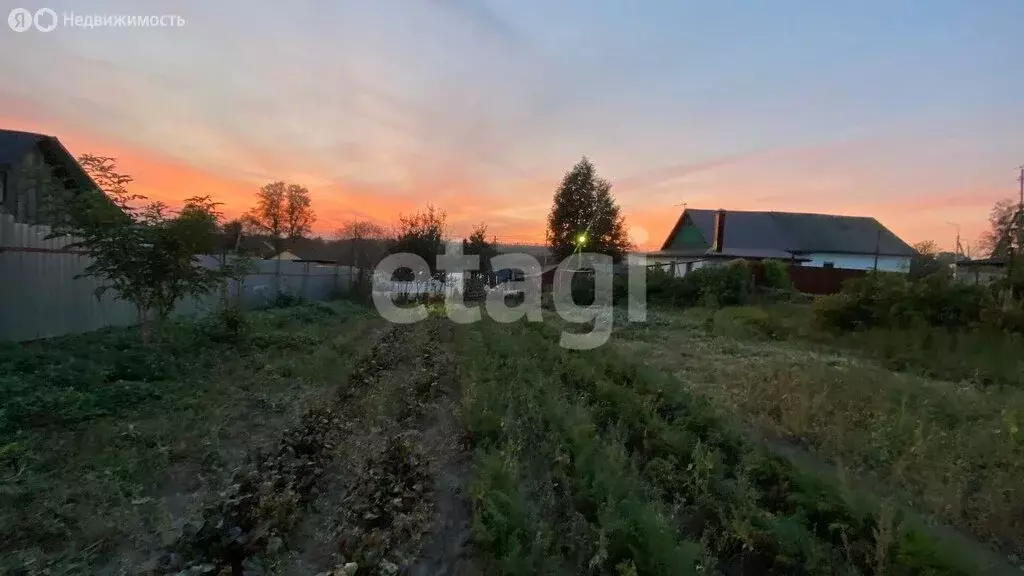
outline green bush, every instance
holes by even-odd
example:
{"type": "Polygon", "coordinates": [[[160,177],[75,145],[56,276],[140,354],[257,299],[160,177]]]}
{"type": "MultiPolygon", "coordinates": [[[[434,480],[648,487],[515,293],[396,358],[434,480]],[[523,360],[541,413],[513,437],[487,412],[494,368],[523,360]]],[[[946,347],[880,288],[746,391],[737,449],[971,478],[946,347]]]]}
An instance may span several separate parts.
{"type": "Polygon", "coordinates": [[[674,277],[662,271],[652,271],[647,277],[647,295],[649,301],[685,307],[696,306],[719,307],[741,305],[748,301],[753,291],[753,280],[752,271],[745,260],[740,259],[731,261],[724,265],[701,267],[681,277],[674,277]]]}
{"type": "Polygon", "coordinates": [[[737,259],[729,262],[725,265],[700,268],[692,273],[692,281],[696,282],[700,289],[700,300],[702,305],[713,307],[733,306],[744,304],[750,296],[753,288],[753,280],[751,268],[745,260],[737,259]]]}
{"type": "Polygon", "coordinates": [[[955,282],[944,270],[915,282],[909,281],[904,275],[895,273],[877,273],[847,281],[839,294],[819,298],[814,305],[816,319],[820,327],[843,330],[855,330],[871,328],[909,328],[920,325],[954,329],[970,327],[980,323],[994,304],[994,300],[987,288],[955,282]]]}
{"type": "Polygon", "coordinates": [[[206,334],[213,342],[237,342],[243,339],[249,327],[244,313],[239,306],[225,305],[220,308],[201,324],[205,329],[206,334]]]}
{"type": "Polygon", "coordinates": [[[700,303],[700,288],[689,275],[682,277],[675,277],[662,270],[654,269],[647,272],[647,298],[649,302],[684,307],[695,306],[700,303]]]}
{"type": "MultiPolygon", "coordinates": [[[[595,281],[593,274],[578,273],[573,275],[571,282],[571,293],[575,304],[579,306],[591,306],[596,302],[595,281]]],[[[615,304],[626,301],[628,294],[628,277],[624,275],[615,275],[612,281],[611,304],[615,304]]]]}
{"type": "Polygon", "coordinates": [[[763,269],[763,278],[762,285],[764,288],[784,290],[790,290],[792,287],[792,282],[788,270],[788,265],[784,262],[776,260],[765,260],[761,265],[763,269]]]}

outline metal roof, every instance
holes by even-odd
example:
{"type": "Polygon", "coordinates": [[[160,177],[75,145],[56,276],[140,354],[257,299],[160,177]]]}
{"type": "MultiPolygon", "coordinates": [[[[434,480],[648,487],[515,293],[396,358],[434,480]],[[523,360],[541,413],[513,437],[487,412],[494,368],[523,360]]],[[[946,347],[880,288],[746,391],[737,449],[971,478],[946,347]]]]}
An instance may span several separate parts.
{"type": "Polygon", "coordinates": [[[0,129],[0,165],[7,165],[15,163],[19,161],[35,146],[41,141],[50,137],[44,135],[33,133],[0,129]]]}
{"type": "MultiPolygon", "coordinates": [[[[914,256],[914,249],[873,218],[867,217],[803,213],[759,211],[725,211],[725,222],[723,251],[739,251],[762,250],[801,254],[817,252],[824,253],[875,254],[899,256],[914,256]]],[[[664,243],[662,250],[668,250],[674,237],[679,231],[685,218],[689,217],[705,238],[710,241],[714,235],[716,209],[686,209],[664,243]]]]}

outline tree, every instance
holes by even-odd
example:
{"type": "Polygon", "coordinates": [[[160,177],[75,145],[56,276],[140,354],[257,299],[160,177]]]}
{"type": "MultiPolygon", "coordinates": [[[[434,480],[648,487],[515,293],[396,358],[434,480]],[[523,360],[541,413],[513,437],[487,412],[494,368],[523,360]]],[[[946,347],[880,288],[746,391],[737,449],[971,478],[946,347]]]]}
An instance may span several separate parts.
{"type": "Polygon", "coordinates": [[[1010,199],[1003,199],[995,203],[990,211],[989,221],[990,229],[984,233],[980,241],[982,248],[988,252],[990,257],[1007,258],[1015,249],[1018,253],[1024,239],[1024,233],[1020,221],[1021,216],[1019,203],[1010,199]]]}
{"type": "Polygon", "coordinates": [[[564,177],[554,196],[553,205],[548,217],[547,242],[556,259],[563,260],[578,250],[606,254],[620,260],[632,246],[625,227],[625,222],[611,193],[611,184],[597,175],[594,165],[584,156],[564,177]]]}
{"type": "Polygon", "coordinates": [[[480,265],[477,274],[472,274],[473,277],[479,274],[486,274],[492,271],[490,263],[491,259],[498,254],[496,246],[496,239],[492,237],[490,241],[487,240],[487,224],[481,223],[474,228],[468,238],[463,240],[463,253],[469,255],[478,255],[480,258],[480,265]]]}
{"type": "Polygon", "coordinates": [[[231,254],[237,254],[240,249],[242,240],[244,236],[244,222],[240,219],[234,219],[223,224],[221,228],[222,244],[221,242],[222,255],[231,254]]]}
{"type": "Polygon", "coordinates": [[[241,219],[235,219],[223,223],[219,228],[217,246],[219,253],[221,269],[223,273],[221,285],[221,297],[222,307],[238,306],[241,287],[245,275],[253,271],[253,265],[249,257],[242,253],[241,244],[245,234],[245,222],[241,219]],[[236,299],[233,303],[229,295],[229,283],[233,279],[240,288],[236,293],[236,299]]]}
{"type": "Polygon", "coordinates": [[[357,272],[358,276],[353,275],[352,280],[358,287],[368,287],[367,280],[370,276],[365,273],[377,264],[386,251],[381,248],[388,232],[383,227],[369,220],[351,220],[336,232],[337,239],[349,242],[350,264],[357,272]]]}
{"type": "Polygon", "coordinates": [[[224,270],[205,267],[196,256],[216,252],[218,239],[218,205],[206,196],[188,198],[176,215],[162,202],[148,202],[144,196],[129,193],[127,187],[132,177],[118,173],[115,158],[83,156],[79,161],[103,193],[99,194],[92,190],[76,190],[62,198],[64,217],[55,224],[51,237],[69,235],[74,238],[69,247],[83,252],[91,259],[82,275],[100,280],[96,296],[112,291],[116,298],[132,303],[137,310],[143,342],[149,343],[153,323],[166,319],[179,301],[187,295],[199,297],[211,291],[223,278],[224,270]]]}
{"type": "Polygon", "coordinates": [[[254,231],[269,236],[277,255],[284,251],[291,242],[310,233],[312,225],[316,220],[308,190],[298,185],[278,181],[262,186],[257,194],[257,204],[245,217],[246,222],[254,231]]]}
{"type": "Polygon", "coordinates": [[[945,268],[939,257],[939,252],[937,244],[932,240],[918,242],[913,246],[915,253],[911,260],[909,272],[910,279],[920,279],[935,273],[945,268]]]}
{"type": "Polygon", "coordinates": [[[311,232],[311,225],[316,220],[308,190],[301,186],[278,181],[262,186],[257,195],[257,204],[244,218],[247,226],[256,232],[268,236],[274,251],[275,263],[275,292],[280,293],[281,253],[294,241],[311,232]]]}
{"type": "MultiPolygon", "coordinates": [[[[424,259],[428,265],[432,276],[437,276],[437,257],[442,251],[447,229],[446,213],[429,204],[426,209],[407,217],[401,216],[396,233],[396,237],[389,250],[391,254],[404,253],[414,254],[424,259]]],[[[397,279],[405,281],[413,280],[411,271],[403,269],[396,272],[397,279]]]]}

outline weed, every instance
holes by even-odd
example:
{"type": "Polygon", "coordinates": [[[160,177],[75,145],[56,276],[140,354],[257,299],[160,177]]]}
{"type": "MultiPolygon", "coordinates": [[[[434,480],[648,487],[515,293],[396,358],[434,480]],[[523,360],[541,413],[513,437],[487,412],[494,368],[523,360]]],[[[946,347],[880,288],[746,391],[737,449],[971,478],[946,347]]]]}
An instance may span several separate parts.
{"type": "Polygon", "coordinates": [[[218,483],[225,469],[244,455],[243,447],[263,445],[349,370],[352,353],[362,345],[362,337],[374,324],[366,309],[338,302],[329,314],[318,306],[304,312],[302,307],[246,314],[237,327],[246,326],[249,337],[239,341],[223,337],[235,321],[228,316],[196,323],[174,322],[165,326],[162,342],[148,347],[141,345],[135,329],[113,329],[0,349],[0,449],[0,573],[23,565],[48,566],[55,573],[96,573],[119,566],[131,571],[144,553],[194,515],[194,498],[218,483]],[[284,362],[294,367],[288,377],[272,370],[284,362]]]}

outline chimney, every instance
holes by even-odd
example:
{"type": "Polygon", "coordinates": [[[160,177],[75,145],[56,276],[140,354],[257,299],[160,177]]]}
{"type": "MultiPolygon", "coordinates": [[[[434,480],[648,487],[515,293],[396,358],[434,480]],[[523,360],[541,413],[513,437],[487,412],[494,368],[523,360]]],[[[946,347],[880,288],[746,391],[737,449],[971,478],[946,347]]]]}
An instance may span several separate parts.
{"type": "Polygon", "coordinates": [[[716,212],[715,219],[715,224],[713,240],[711,248],[713,252],[721,253],[724,245],[724,234],[725,230],[726,210],[720,209],[716,212]]]}

